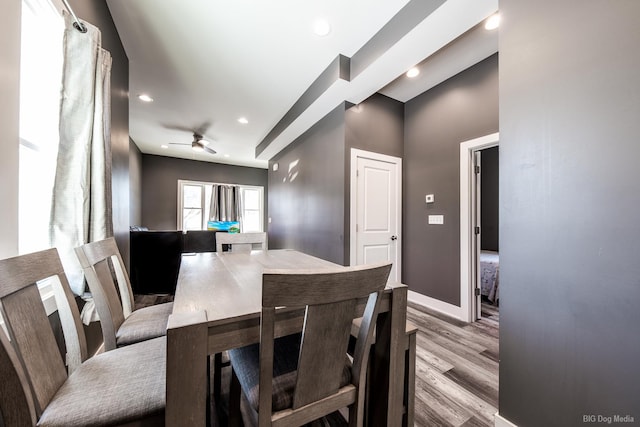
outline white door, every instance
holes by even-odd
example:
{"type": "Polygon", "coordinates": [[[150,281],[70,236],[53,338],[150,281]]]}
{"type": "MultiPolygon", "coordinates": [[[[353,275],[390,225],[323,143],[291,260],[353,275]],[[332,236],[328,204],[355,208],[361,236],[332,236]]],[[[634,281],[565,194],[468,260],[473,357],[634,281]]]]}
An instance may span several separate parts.
{"type": "MultiPolygon", "coordinates": [[[[390,280],[400,282],[401,278],[400,260],[401,246],[400,232],[401,228],[401,159],[354,150],[355,154],[356,181],[355,234],[355,260],[352,264],[366,264],[390,261],[393,265],[390,275],[390,280]]],[[[352,169],[354,166],[352,155],[352,169]]]]}

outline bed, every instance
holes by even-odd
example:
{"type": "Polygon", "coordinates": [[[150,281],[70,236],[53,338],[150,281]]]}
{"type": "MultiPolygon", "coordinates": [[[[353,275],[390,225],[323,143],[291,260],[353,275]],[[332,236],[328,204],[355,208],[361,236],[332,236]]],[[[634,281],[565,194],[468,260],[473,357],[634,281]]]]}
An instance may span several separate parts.
{"type": "Polygon", "coordinates": [[[482,250],[480,256],[481,282],[481,295],[485,296],[492,303],[497,304],[499,299],[499,252],[489,251],[482,250]]]}

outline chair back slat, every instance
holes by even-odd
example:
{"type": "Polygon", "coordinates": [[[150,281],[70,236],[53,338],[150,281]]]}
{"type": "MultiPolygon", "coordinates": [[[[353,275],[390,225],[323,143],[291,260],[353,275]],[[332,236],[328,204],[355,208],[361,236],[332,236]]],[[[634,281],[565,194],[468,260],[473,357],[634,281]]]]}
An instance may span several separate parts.
{"type": "Polygon", "coordinates": [[[223,244],[231,245],[230,251],[235,252],[249,252],[253,249],[258,249],[265,250],[267,247],[267,234],[263,232],[257,233],[230,233],[218,232],[216,235],[216,248],[217,252],[223,252],[223,244]]]}
{"type": "MultiPolygon", "coordinates": [[[[114,238],[111,237],[106,239],[86,244],[76,249],[76,254],[79,259],[83,269],[89,268],[101,261],[111,258],[111,262],[116,274],[117,284],[121,300],[121,304],[125,319],[134,310],[134,300],[133,293],[128,275],[126,273],[126,269],[122,258],[114,238]]],[[[112,278],[110,283],[114,284],[112,278]]]]}
{"type": "Polygon", "coordinates": [[[114,238],[109,238],[97,242],[93,242],[76,248],[76,253],[93,297],[101,324],[103,334],[105,349],[110,350],[116,348],[116,332],[133,309],[133,296],[129,280],[114,238]],[[114,272],[116,277],[114,283],[114,272]]]}
{"type": "MultiPolygon", "coordinates": [[[[363,383],[362,368],[366,367],[368,351],[362,351],[371,344],[373,326],[379,310],[380,294],[386,285],[392,264],[379,264],[370,266],[341,267],[331,270],[281,270],[265,269],[263,273],[263,284],[260,350],[260,425],[269,425],[271,418],[271,389],[273,362],[274,311],[276,307],[297,307],[306,306],[306,311],[292,408],[294,412],[305,405],[336,396],[339,390],[345,362],[352,321],[355,316],[358,299],[369,296],[360,335],[364,342],[359,344],[361,348],[357,353],[353,364],[351,384],[357,385],[363,383]]],[[[363,393],[359,392],[352,403],[358,407],[354,413],[363,414],[363,393]]]]}
{"type": "MultiPolygon", "coordinates": [[[[43,251],[0,261],[0,308],[8,334],[8,339],[3,340],[3,354],[9,357],[2,362],[4,368],[13,360],[15,375],[23,378],[25,386],[21,390],[32,395],[20,400],[27,402],[32,399],[36,418],[40,415],[62,383],[66,380],[68,374],[43,304],[37,283],[48,278],[55,295],[68,353],[74,352],[79,354],[68,354],[67,359],[75,362],[69,365],[69,373],[86,357],[86,343],[83,329],[81,325],[77,306],[69,287],[56,249],[43,251]],[[16,359],[20,364],[15,364],[16,359]]],[[[20,393],[20,389],[15,389],[11,392],[20,393]]]]}
{"type": "Polygon", "coordinates": [[[35,425],[37,421],[34,402],[32,398],[28,381],[19,358],[4,332],[0,330],[0,377],[3,379],[0,383],[0,411],[4,424],[8,426],[31,426],[35,425]]]}
{"type": "Polygon", "coordinates": [[[10,325],[9,333],[11,341],[20,349],[19,356],[27,371],[31,373],[30,377],[31,387],[36,400],[36,409],[39,416],[60,386],[66,381],[67,375],[66,369],[42,302],[37,286],[33,284],[2,299],[2,313],[6,323],[10,325]]]}
{"type": "Polygon", "coordinates": [[[345,364],[351,324],[354,316],[356,300],[351,299],[335,303],[308,306],[306,312],[300,353],[298,365],[298,373],[293,401],[293,410],[336,393],[340,387],[345,364]]]}

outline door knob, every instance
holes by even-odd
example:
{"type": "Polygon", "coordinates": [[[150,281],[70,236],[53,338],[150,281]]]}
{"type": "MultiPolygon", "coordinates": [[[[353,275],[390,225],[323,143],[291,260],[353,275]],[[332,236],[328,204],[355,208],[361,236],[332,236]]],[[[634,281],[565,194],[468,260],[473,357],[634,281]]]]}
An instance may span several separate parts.
{"type": "Polygon", "coordinates": [[[397,240],[397,236],[393,235],[392,237],[391,235],[391,240],[393,241],[397,240]]]}

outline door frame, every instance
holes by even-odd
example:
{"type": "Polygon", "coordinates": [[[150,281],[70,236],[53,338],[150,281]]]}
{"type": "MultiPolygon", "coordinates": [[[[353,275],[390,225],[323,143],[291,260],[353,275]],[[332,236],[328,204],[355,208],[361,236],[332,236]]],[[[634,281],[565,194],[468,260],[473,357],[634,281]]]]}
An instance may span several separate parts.
{"type": "Polygon", "coordinates": [[[499,145],[499,131],[492,134],[462,142],[460,146],[460,292],[461,300],[460,311],[463,321],[470,322],[475,321],[475,302],[473,274],[473,231],[473,210],[472,187],[475,180],[473,172],[474,152],[499,145]]]}
{"type": "Polygon", "coordinates": [[[351,148],[350,159],[350,243],[350,253],[349,264],[355,267],[357,258],[356,233],[357,211],[357,161],[358,157],[395,164],[397,168],[397,185],[398,202],[396,206],[396,213],[397,231],[398,239],[396,240],[397,250],[397,263],[396,267],[399,277],[402,277],[402,202],[402,159],[398,157],[367,151],[359,149],[351,148]]]}

